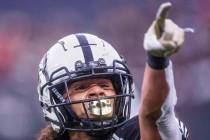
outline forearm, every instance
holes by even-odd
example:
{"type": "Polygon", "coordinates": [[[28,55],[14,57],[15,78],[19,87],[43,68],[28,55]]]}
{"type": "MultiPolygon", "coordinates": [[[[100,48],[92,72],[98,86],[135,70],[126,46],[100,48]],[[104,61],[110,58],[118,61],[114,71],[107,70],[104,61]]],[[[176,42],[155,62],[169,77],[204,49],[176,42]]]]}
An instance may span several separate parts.
{"type": "Polygon", "coordinates": [[[161,136],[160,136],[156,122],[161,115],[161,108],[168,94],[169,89],[168,86],[165,75],[165,71],[166,70],[162,69],[157,70],[146,64],[143,81],[141,93],[141,101],[139,119],[140,123],[140,127],[142,138],[144,140],[150,139],[153,140],[161,140],[161,136]]]}
{"type": "Polygon", "coordinates": [[[173,130],[178,128],[177,125],[176,119],[175,118],[174,107],[177,101],[176,92],[174,84],[174,80],[172,67],[172,63],[170,61],[170,63],[167,67],[167,68],[160,70],[156,70],[152,69],[147,63],[145,70],[145,73],[143,81],[141,97],[141,103],[139,115],[140,125],[142,138],[146,139],[144,140],[150,139],[154,140],[158,140],[161,138],[165,138],[167,139],[171,137],[173,135],[174,139],[178,139],[179,135],[174,132],[178,132],[178,130],[173,130]],[[161,135],[161,137],[160,136],[156,135],[161,135]]]}
{"type": "Polygon", "coordinates": [[[144,74],[143,83],[141,93],[141,107],[140,114],[141,116],[149,119],[156,120],[160,117],[161,113],[161,107],[163,104],[168,94],[169,88],[166,79],[165,71],[164,69],[160,70],[156,70],[152,68],[147,64],[146,65],[146,66],[144,74]]]}

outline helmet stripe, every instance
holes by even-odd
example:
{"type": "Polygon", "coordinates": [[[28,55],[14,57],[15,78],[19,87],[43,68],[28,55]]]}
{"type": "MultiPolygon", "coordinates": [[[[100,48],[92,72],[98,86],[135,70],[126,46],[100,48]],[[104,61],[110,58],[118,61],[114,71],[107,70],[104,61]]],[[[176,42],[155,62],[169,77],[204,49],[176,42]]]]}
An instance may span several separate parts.
{"type": "Polygon", "coordinates": [[[82,49],[83,54],[85,59],[85,63],[88,64],[89,62],[94,60],[93,57],[93,55],[89,44],[87,39],[85,35],[77,34],[76,35],[76,36],[79,42],[80,46],[82,49]]]}

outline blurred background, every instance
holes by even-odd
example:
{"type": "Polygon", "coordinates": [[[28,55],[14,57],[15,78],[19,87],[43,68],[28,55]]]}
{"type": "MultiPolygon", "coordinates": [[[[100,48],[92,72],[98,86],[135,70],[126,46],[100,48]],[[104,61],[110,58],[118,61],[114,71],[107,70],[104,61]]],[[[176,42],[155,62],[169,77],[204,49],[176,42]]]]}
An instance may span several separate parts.
{"type": "MultiPolygon", "coordinates": [[[[144,34],[150,25],[154,18],[159,5],[165,1],[145,0],[90,0],[86,1],[76,0],[1,0],[0,3],[0,140],[31,140],[35,139],[38,133],[46,124],[43,118],[36,89],[37,83],[37,75],[39,62],[44,53],[59,39],[69,34],[80,32],[85,32],[97,35],[112,44],[117,50],[121,54],[125,57],[134,76],[136,84],[136,99],[133,105],[138,106],[139,102],[139,92],[142,81],[145,62],[145,54],[142,43],[144,34]]],[[[172,2],[173,6],[169,16],[182,27],[191,27],[195,29],[195,33],[187,33],[184,48],[176,55],[172,57],[174,64],[175,83],[178,97],[178,103],[176,107],[177,115],[180,119],[184,121],[190,132],[190,140],[210,140],[210,45],[210,1],[206,0],[191,0],[189,1],[177,0],[172,2]]],[[[139,110],[135,107],[133,110],[133,116],[139,110]]]]}

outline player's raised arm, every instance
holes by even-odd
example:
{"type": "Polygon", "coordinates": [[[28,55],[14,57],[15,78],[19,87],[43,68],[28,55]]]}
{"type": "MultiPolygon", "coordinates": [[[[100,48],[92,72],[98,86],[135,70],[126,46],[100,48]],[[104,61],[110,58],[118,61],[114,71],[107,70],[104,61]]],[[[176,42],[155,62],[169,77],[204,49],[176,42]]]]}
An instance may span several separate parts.
{"type": "Polygon", "coordinates": [[[184,30],[177,25],[171,20],[167,18],[170,9],[172,4],[168,2],[162,4],[159,8],[157,13],[156,18],[148,30],[145,34],[144,41],[144,48],[148,56],[144,74],[143,83],[141,93],[141,104],[140,108],[139,117],[141,136],[141,140],[181,140],[181,137],[174,113],[174,107],[176,103],[176,92],[174,86],[173,74],[172,69],[172,63],[168,57],[178,52],[184,41],[184,30]]]}

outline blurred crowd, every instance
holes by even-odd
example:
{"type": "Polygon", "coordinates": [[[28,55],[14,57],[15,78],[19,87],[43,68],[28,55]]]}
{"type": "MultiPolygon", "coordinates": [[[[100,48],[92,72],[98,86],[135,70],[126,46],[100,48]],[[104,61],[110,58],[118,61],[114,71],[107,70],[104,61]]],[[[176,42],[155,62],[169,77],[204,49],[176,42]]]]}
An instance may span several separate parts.
{"type": "MultiPolygon", "coordinates": [[[[43,1],[39,0],[34,1],[30,0],[20,0],[7,1],[2,0],[0,3],[0,123],[0,140],[21,140],[26,139],[30,140],[34,139],[41,128],[46,124],[43,118],[38,99],[38,95],[36,90],[38,65],[41,58],[51,45],[52,46],[59,39],[69,34],[80,32],[85,32],[97,35],[112,44],[117,50],[121,54],[125,57],[134,76],[136,87],[135,100],[134,105],[138,105],[141,85],[145,63],[145,53],[143,49],[143,38],[144,34],[154,19],[158,6],[165,1],[145,0],[135,0],[131,1],[119,0],[114,1],[102,0],[98,1],[94,0],[86,1],[74,0],[70,1],[66,0],[59,1],[53,0],[47,0],[43,1]]],[[[175,83],[178,97],[177,114],[186,124],[190,131],[190,140],[210,140],[210,45],[210,1],[206,0],[201,1],[195,0],[187,1],[177,0],[172,2],[173,6],[168,17],[171,18],[182,27],[191,27],[195,29],[195,33],[187,33],[184,46],[179,53],[171,58],[174,65],[175,83]]],[[[134,109],[132,113],[134,115],[139,111],[134,109]]]]}

